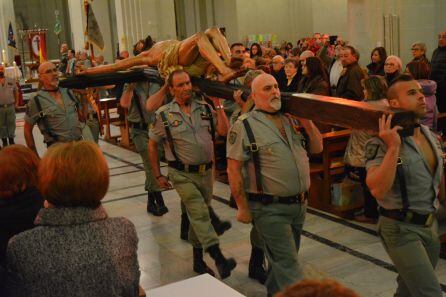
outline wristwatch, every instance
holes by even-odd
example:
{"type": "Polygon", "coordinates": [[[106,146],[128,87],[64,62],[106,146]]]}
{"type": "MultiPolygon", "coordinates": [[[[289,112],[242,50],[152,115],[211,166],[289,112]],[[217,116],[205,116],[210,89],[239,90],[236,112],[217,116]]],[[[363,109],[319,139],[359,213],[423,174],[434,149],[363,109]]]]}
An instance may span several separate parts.
{"type": "Polygon", "coordinates": [[[219,105],[215,106],[216,111],[217,110],[222,109],[224,109],[224,106],[222,105],[219,105]]]}

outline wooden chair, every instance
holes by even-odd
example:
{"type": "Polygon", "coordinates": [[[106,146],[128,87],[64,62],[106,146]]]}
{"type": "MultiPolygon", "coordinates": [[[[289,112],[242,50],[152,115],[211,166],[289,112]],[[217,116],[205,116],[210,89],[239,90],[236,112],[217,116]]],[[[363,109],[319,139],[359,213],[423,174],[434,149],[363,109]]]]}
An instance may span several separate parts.
{"type": "Polygon", "coordinates": [[[343,157],[350,135],[351,129],[323,133],[323,151],[321,155],[321,162],[310,162],[310,168],[311,184],[309,196],[309,205],[318,209],[332,213],[342,217],[348,218],[353,216],[354,212],[362,207],[362,202],[346,206],[336,206],[331,204],[332,190],[332,185],[335,178],[343,175],[344,171],[344,166],[343,157]]]}

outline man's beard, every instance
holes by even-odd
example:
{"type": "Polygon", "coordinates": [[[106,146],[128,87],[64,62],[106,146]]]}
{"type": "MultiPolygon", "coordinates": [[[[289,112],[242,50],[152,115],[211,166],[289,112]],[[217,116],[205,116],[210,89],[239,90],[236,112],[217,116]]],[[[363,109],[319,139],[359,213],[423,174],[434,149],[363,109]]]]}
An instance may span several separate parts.
{"type": "Polygon", "coordinates": [[[281,103],[281,99],[278,97],[274,97],[270,99],[269,102],[268,101],[270,107],[276,111],[280,111],[281,107],[282,107],[281,103]]]}

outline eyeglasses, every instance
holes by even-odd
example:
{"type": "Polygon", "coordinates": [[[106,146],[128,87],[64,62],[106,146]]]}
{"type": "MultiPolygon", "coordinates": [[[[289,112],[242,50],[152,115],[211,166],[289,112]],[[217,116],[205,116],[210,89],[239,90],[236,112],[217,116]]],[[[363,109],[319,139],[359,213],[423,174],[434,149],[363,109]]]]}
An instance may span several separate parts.
{"type": "Polygon", "coordinates": [[[446,39],[446,34],[439,34],[438,37],[440,39],[446,39]]]}
{"type": "Polygon", "coordinates": [[[415,51],[419,51],[422,49],[418,48],[413,48],[410,50],[415,51]]]}
{"type": "Polygon", "coordinates": [[[395,66],[395,64],[393,63],[385,63],[384,66],[395,66]]]}

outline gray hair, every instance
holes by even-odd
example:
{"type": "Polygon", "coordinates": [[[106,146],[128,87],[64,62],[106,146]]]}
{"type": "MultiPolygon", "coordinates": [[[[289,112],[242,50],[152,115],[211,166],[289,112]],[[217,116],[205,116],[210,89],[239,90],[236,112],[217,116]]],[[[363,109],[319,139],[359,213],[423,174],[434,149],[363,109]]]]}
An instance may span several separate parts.
{"type": "Polygon", "coordinates": [[[419,46],[422,51],[426,54],[427,50],[426,44],[421,42],[416,42],[412,44],[411,47],[412,49],[415,46],[419,46]]]}

